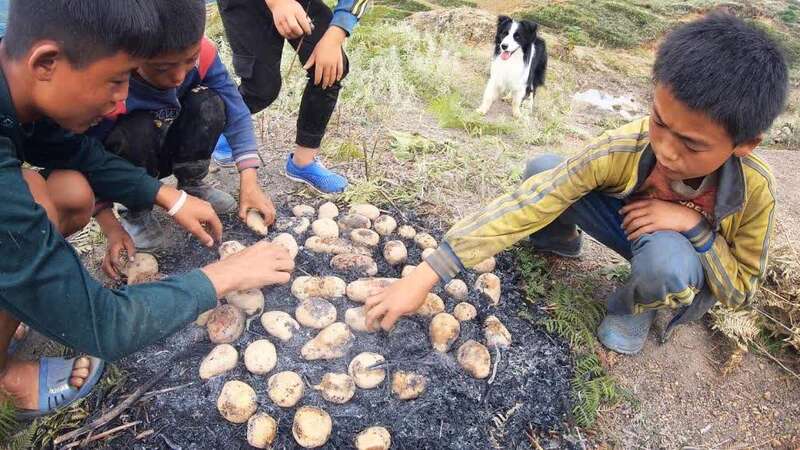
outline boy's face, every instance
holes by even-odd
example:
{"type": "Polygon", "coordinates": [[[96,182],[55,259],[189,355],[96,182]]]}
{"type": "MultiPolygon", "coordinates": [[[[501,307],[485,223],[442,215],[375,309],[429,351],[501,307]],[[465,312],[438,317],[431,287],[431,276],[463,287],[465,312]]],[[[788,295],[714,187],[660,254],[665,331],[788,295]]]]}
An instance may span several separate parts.
{"type": "Polygon", "coordinates": [[[730,136],[723,126],[703,113],[691,109],[673,96],[670,89],[659,84],[655,89],[653,108],[650,118],[649,133],[652,147],[659,164],[671,180],[686,180],[703,177],[712,173],[720,167],[732,156],[747,156],[762,140],[758,138],[734,146],[730,136]]]}
{"type": "Polygon", "coordinates": [[[200,53],[201,41],[197,44],[181,52],[171,53],[157,56],[144,62],[138,69],[138,74],[152,86],[162,90],[176,88],[182,84],[186,76],[196,65],[200,53]]]}

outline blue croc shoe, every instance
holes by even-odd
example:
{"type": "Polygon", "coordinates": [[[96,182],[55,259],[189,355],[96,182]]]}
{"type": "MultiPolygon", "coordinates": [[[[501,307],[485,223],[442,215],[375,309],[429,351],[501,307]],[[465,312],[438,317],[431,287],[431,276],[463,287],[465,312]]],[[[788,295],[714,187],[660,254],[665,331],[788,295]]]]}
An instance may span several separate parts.
{"type": "Polygon", "coordinates": [[[220,135],[220,137],[213,153],[212,154],[212,158],[215,164],[221,167],[231,167],[235,166],[235,161],[233,160],[231,147],[224,135],[220,135]]]}
{"type": "Polygon", "coordinates": [[[88,396],[101,377],[104,367],[104,362],[98,358],[90,357],[90,368],[89,375],[80,389],[76,389],[69,385],[69,381],[76,358],[44,357],[40,359],[39,372],[39,397],[37,410],[22,410],[16,413],[17,419],[29,419],[47,415],[67,406],[80,399],[88,396]]]}
{"type": "Polygon", "coordinates": [[[644,346],[651,326],[656,314],[656,310],[650,310],[640,314],[618,315],[608,314],[601,323],[598,329],[598,338],[605,347],[615,352],[630,355],[636,354],[640,352],[644,346]]]}
{"type": "Polygon", "coordinates": [[[324,194],[339,193],[343,192],[346,188],[348,183],[346,178],[331,171],[324,166],[320,161],[316,159],[309,165],[302,167],[295,165],[293,161],[293,154],[290,154],[287,160],[285,171],[286,176],[291,180],[304,183],[324,194]]]}

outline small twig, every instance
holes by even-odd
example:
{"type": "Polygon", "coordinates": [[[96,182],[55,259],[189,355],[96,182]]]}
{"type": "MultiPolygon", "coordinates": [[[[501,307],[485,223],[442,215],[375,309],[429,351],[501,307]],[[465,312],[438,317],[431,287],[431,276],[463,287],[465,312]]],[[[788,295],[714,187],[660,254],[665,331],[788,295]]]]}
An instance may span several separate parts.
{"type": "Polygon", "coordinates": [[[772,355],[762,347],[755,342],[751,342],[755,347],[766,356],[775,362],[788,373],[800,381],[800,375],[793,371],[787,367],[777,358],[772,355]]]}
{"type": "Polygon", "coordinates": [[[84,446],[89,443],[99,440],[123,430],[139,425],[142,421],[136,421],[134,422],[128,423],[114,428],[93,436],[87,436],[87,438],[82,441],[76,441],[69,444],[62,448],[65,450],[80,446],[84,446]]]}
{"type": "Polygon", "coordinates": [[[367,152],[367,146],[364,144],[362,144],[363,159],[365,175],[365,179],[368,181],[370,180],[369,165],[369,158],[367,152]]]}
{"type": "Polygon", "coordinates": [[[575,428],[578,435],[579,441],[582,449],[585,450],[586,450],[586,447],[585,442],[580,432],[580,429],[577,427],[575,428]]]}
{"type": "Polygon", "coordinates": [[[137,435],[134,439],[135,440],[141,440],[155,433],[156,432],[152,429],[149,429],[137,435]]]}
{"type": "Polygon", "coordinates": [[[408,218],[397,205],[388,195],[383,189],[379,187],[378,190],[382,195],[395,209],[398,213],[404,220],[405,222],[409,222],[408,218]]]}
{"type": "Polygon", "coordinates": [[[442,419],[440,422],[440,424],[439,439],[443,438],[442,437],[443,431],[443,427],[444,423],[442,419]]]}
{"type": "Polygon", "coordinates": [[[496,358],[495,359],[495,363],[493,369],[492,374],[488,382],[489,385],[493,384],[494,381],[496,376],[497,370],[497,368],[501,359],[501,353],[499,348],[500,347],[496,345],[494,346],[496,358]]]}

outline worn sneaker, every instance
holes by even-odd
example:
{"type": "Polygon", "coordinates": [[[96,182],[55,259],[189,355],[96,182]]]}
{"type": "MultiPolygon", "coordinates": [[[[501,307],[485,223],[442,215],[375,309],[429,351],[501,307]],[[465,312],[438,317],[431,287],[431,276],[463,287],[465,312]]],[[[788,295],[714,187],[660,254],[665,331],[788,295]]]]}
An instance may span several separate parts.
{"type": "Polygon", "coordinates": [[[217,214],[227,214],[233,212],[238,206],[235,198],[226,192],[215,188],[204,182],[200,182],[199,184],[178,186],[188,194],[206,201],[210,203],[212,207],[217,214]]]}
{"type": "Polygon", "coordinates": [[[569,258],[577,258],[580,256],[582,249],[582,238],[583,232],[578,229],[578,237],[566,241],[557,239],[552,239],[547,236],[533,234],[530,239],[530,243],[532,244],[535,251],[550,253],[569,258]]]}
{"type": "Polygon", "coordinates": [[[127,210],[121,217],[121,223],[126,232],[130,235],[137,249],[145,251],[154,250],[163,246],[164,242],[164,237],[162,228],[160,224],[154,217],[151,210],[137,211],[127,210]]]}
{"type": "Polygon", "coordinates": [[[235,162],[232,155],[232,150],[226,138],[223,133],[220,137],[213,153],[212,154],[212,158],[215,164],[221,167],[231,167],[235,166],[235,162]]]}
{"type": "Polygon", "coordinates": [[[333,172],[328,169],[316,158],[312,163],[301,168],[293,163],[293,154],[290,154],[287,160],[285,171],[286,176],[291,180],[304,183],[321,192],[326,194],[343,192],[346,188],[348,183],[344,177],[333,172]]]}
{"type": "Polygon", "coordinates": [[[656,313],[655,309],[640,314],[622,315],[616,315],[608,314],[601,323],[598,329],[598,338],[603,345],[609,349],[616,352],[630,355],[637,354],[643,348],[656,313]]]}

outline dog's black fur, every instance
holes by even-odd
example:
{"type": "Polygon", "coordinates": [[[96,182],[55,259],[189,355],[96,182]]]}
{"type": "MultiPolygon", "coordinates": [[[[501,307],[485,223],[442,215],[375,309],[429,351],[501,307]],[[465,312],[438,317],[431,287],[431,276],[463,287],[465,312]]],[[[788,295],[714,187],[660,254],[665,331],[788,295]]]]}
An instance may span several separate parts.
{"type": "MultiPolygon", "coordinates": [[[[530,72],[526,89],[526,100],[531,94],[535,95],[536,89],[544,84],[547,65],[547,54],[545,41],[537,35],[538,25],[534,22],[526,20],[518,21],[519,26],[515,34],[514,39],[519,43],[523,50],[524,61],[527,63],[531,60],[531,48],[534,48],[534,59],[530,64],[530,72]]],[[[500,46],[502,41],[508,34],[513,23],[513,18],[504,15],[498,17],[494,57],[497,58],[502,51],[500,46]]]]}

